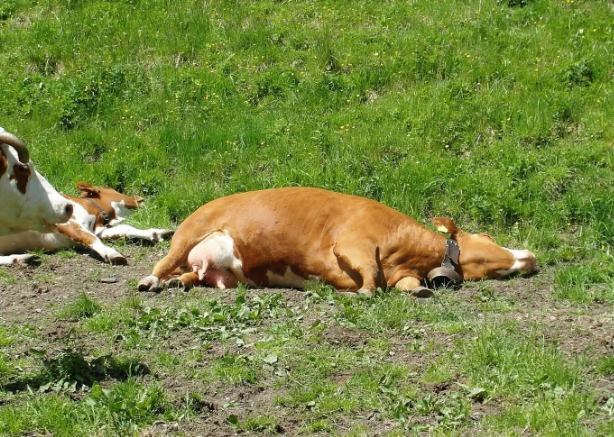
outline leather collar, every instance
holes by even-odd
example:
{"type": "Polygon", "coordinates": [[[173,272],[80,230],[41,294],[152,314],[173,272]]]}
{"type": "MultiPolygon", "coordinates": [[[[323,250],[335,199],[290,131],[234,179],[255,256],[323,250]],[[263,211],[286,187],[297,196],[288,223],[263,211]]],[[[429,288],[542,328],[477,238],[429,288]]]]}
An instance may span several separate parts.
{"type": "Polygon", "coordinates": [[[460,250],[458,243],[454,240],[450,239],[446,239],[446,249],[445,253],[444,258],[441,265],[443,267],[447,267],[456,270],[456,268],[459,264],[460,250]]]}
{"type": "Polygon", "coordinates": [[[111,226],[109,225],[111,220],[107,212],[103,210],[101,206],[96,202],[90,198],[86,197],[84,199],[90,202],[100,213],[103,219],[103,224],[106,228],[111,226]]]}

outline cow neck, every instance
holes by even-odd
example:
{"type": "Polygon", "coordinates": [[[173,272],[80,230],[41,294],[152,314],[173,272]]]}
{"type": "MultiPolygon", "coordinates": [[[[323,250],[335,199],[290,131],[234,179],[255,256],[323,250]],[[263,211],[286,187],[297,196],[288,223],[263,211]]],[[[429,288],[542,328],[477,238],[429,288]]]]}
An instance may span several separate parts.
{"type": "Polygon", "coordinates": [[[446,244],[444,257],[441,266],[450,268],[454,270],[460,265],[460,246],[455,240],[451,239],[446,239],[445,245],[446,244]]]}
{"type": "Polygon", "coordinates": [[[111,215],[107,212],[96,202],[89,198],[85,197],[77,197],[65,195],[63,196],[77,203],[83,207],[91,214],[93,210],[97,211],[93,215],[100,216],[102,219],[101,223],[108,228],[112,219],[111,215]]]}
{"type": "Polygon", "coordinates": [[[446,237],[412,221],[408,225],[405,232],[404,241],[411,242],[405,247],[409,247],[409,253],[407,259],[419,270],[421,274],[425,275],[431,270],[442,265],[446,251],[446,237]]]}
{"type": "Polygon", "coordinates": [[[109,227],[109,225],[111,220],[109,214],[96,202],[90,198],[87,197],[83,198],[83,199],[91,203],[99,212],[103,220],[103,226],[108,227],[109,227]]]}

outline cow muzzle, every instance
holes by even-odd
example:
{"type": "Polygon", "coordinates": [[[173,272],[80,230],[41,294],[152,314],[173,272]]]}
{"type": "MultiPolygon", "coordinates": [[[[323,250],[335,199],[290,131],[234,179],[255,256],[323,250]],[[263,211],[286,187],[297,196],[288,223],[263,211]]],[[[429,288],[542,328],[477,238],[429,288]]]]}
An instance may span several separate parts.
{"type": "Polygon", "coordinates": [[[60,199],[60,202],[53,204],[53,214],[45,219],[43,221],[44,226],[48,232],[55,230],[55,225],[65,223],[69,221],[73,215],[74,210],[73,205],[67,202],[61,201],[63,199],[60,199]]]}

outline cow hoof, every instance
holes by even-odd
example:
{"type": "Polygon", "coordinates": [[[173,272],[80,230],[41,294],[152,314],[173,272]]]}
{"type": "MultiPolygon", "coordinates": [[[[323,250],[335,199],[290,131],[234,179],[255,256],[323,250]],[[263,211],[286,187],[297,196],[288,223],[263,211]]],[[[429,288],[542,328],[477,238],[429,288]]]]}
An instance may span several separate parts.
{"type": "Polygon", "coordinates": [[[182,288],[187,291],[189,288],[190,287],[186,287],[184,283],[178,278],[171,278],[167,283],[167,287],[170,288],[182,288]]]}
{"type": "Polygon", "coordinates": [[[370,298],[373,296],[373,292],[367,289],[359,289],[357,292],[359,296],[361,296],[365,298],[370,298]]]}
{"type": "Polygon", "coordinates": [[[109,256],[109,260],[110,264],[115,265],[127,265],[128,263],[126,258],[120,254],[117,254],[109,256]]]}
{"type": "Polygon", "coordinates": [[[35,265],[39,263],[40,263],[40,258],[38,255],[34,254],[24,254],[20,255],[15,255],[13,260],[13,264],[22,266],[26,266],[35,265]]]}
{"type": "Polygon", "coordinates": [[[434,294],[433,290],[423,287],[419,287],[413,288],[411,291],[411,295],[419,299],[429,299],[434,297],[434,294]]]}
{"type": "Polygon", "coordinates": [[[157,232],[156,233],[156,237],[157,241],[162,241],[170,239],[174,234],[175,231],[173,230],[161,230],[157,232]]]}
{"type": "Polygon", "coordinates": [[[353,298],[358,297],[358,294],[354,292],[340,292],[337,294],[344,297],[348,297],[353,298]]]}
{"type": "Polygon", "coordinates": [[[157,277],[153,276],[149,276],[147,277],[142,279],[138,284],[138,291],[142,292],[151,291],[153,292],[158,291],[162,288],[159,287],[159,280],[157,277]]]}

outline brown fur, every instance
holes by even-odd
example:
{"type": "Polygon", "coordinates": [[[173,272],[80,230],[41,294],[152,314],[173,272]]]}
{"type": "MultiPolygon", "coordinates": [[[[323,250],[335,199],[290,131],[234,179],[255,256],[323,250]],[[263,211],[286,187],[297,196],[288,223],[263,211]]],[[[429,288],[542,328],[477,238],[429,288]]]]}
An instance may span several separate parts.
{"type": "Polygon", "coordinates": [[[117,219],[115,210],[110,203],[123,201],[128,208],[133,209],[138,209],[144,200],[141,196],[126,196],[112,189],[108,188],[94,186],[86,182],[78,182],[75,187],[81,191],[80,197],[76,197],[64,195],[67,198],[79,204],[90,214],[96,216],[96,221],[94,229],[105,226],[105,219],[98,208],[85,198],[90,199],[97,203],[106,213],[110,221],[117,219]]]}
{"type": "Polygon", "coordinates": [[[57,228],[60,233],[65,235],[73,240],[78,243],[85,246],[90,246],[99,239],[94,235],[89,232],[84,231],[81,225],[73,221],[67,224],[61,224],[57,225],[57,228]]]}
{"type": "MultiPolygon", "coordinates": [[[[242,262],[245,277],[260,286],[268,286],[267,271],[283,275],[289,266],[295,274],[305,278],[316,276],[340,290],[373,289],[378,286],[394,286],[404,278],[424,279],[429,271],[441,264],[445,250],[445,237],[426,228],[407,216],[373,200],[312,188],[283,188],[244,193],[217,199],[201,207],[181,224],[172,241],[169,254],[155,266],[152,275],[160,279],[168,277],[176,268],[185,263],[189,252],[209,234],[223,230],[234,239],[235,254],[242,262]]],[[[465,279],[479,279],[496,276],[496,270],[508,270],[514,263],[514,256],[487,237],[463,233],[448,219],[436,219],[435,224],[441,226],[446,225],[448,231],[461,247],[461,266],[458,273],[465,279]]],[[[404,284],[416,282],[405,279],[404,284]]]]}
{"type": "Polygon", "coordinates": [[[8,160],[0,148],[0,177],[2,177],[6,172],[8,168],[8,160]]]}
{"type": "Polygon", "coordinates": [[[13,171],[10,176],[10,180],[17,180],[17,188],[22,194],[26,194],[28,182],[31,176],[31,171],[30,167],[24,164],[14,164],[13,171]]]}

